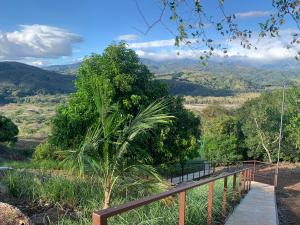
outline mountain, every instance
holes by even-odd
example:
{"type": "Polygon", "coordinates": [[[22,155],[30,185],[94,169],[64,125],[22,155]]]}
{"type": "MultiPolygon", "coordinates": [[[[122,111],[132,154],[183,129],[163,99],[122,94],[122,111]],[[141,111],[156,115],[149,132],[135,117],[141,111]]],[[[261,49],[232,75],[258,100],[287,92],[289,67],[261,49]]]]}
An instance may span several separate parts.
{"type": "Polygon", "coordinates": [[[55,72],[49,71],[36,67],[21,63],[15,62],[0,62],[0,103],[6,102],[16,97],[22,97],[30,95],[43,94],[50,94],[69,93],[74,91],[74,76],[63,75],[55,72]]]}
{"type": "Polygon", "coordinates": [[[203,65],[201,62],[193,60],[175,60],[160,62],[155,62],[148,60],[144,60],[143,62],[148,65],[151,71],[155,73],[158,78],[182,80],[183,81],[190,82],[208,87],[209,88],[231,90],[236,92],[253,91],[262,90],[281,87],[284,83],[289,86],[300,84],[300,63],[295,60],[287,62],[277,62],[268,64],[247,62],[230,60],[218,61],[209,61],[207,65],[203,65]]]}
{"type": "MultiPolygon", "coordinates": [[[[242,92],[257,91],[281,87],[283,83],[289,86],[300,84],[300,63],[295,60],[285,60],[268,63],[254,61],[234,59],[210,60],[205,66],[199,60],[185,59],[175,60],[155,61],[147,59],[141,59],[141,62],[147,65],[152,72],[154,73],[156,78],[168,83],[172,94],[197,95],[225,95],[231,94],[234,92],[242,92]]],[[[45,68],[47,69],[66,74],[75,74],[81,64],[76,62],[76,64],[53,66],[45,68]]]]}
{"type": "Polygon", "coordinates": [[[81,64],[81,62],[78,62],[78,63],[62,65],[54,65],[43,67],[43,69],[55,72],[62,74],[69,75],[76,75],[77,72],[81,64]]]}

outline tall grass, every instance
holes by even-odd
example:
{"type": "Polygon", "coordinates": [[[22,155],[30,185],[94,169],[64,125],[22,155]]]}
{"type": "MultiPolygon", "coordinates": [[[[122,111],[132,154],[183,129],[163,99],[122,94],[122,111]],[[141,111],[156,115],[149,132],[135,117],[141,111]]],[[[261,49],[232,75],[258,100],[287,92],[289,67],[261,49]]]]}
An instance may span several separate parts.
{"type": "MultiPolygon", "coordinates": [[[[88,225],[92,224],[92,212],[101,209],[102,206],[103,194],[100,187],[101,181],[97,177],[81,178],[58,176],[52,176],[44,174],[38,175],[26,172],[15,172],[10,172],[3,178],[3,182],[8,188],[9,194],[14,197],[20,199],[38,203],[39,202],[49,203],[55,205],[59,205],[66,209],[73,209],[77,212],[76,219],[71,219],[67,216],[63,216],[56,224],[61,225],[88,225]]],[[[118,225],[173,225],[178,223],[179,211],[179,196],[176,195],[164,200],[152,203],[113,217],[109,219],[109,224],[118,225]]],[[[204,185],[186,192],[186,224],[190,225],[203,224],[207,224],[207,201],[208,185],[204,185]]],[[[213,224],[221,224],[222,218],[222,213],[223,180],[219,180],[214,183],[213,212],[213,224]]],[[[124,193],[116,193],[117,198],[114,199],[113,205],[121,204],[142,197],[138,195],[129,196],[124,193]]],[[[233,193],[232,188],[232,178],[228,178],[228,184],[227,201],[228,199],[227,214],[232,211],[231,201],[233,193]]]]}

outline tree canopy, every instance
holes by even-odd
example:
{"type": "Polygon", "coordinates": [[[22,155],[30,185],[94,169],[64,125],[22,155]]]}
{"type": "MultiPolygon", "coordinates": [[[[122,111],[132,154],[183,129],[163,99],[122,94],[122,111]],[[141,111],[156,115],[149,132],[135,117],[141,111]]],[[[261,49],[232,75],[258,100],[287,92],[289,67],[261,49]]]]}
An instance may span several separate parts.
{"type": "Polygon", "coordinates": [[[175,116],[177,118],[166,127],[160,127],[138,141],[142,142],[145,145],[137,152],[131,152],[129,157],[136,157],[137,153],[140,158],[144,154],[151,155],[151,160],[154,164],[169,161],[171,162],[178,161],[197,155],[198,149],[197,140],[200,134],[198,128],[200,123],[199,119],[183,107],[183,100],[178,97],[174,97],[170,96],[166,85],[154,79],[153,75],[145,65],[141,63],[136,53],[132,50],[127,48],[125,43],[109,45],[100,56],[95,54],[85,59],[79,70],[76,82],[76,92],[70,96],[68,103],[59,107],[56,115],[53,120],[52,133],[50,140],[51,144],[58,146],[63,149],[77,148],[83,141],[86,133],[89,127],[93,124],[99,116],[95,105],[92,91],[95,79],[110,81],[105,84],[109,86],[107,94],[107,98],[111,104],[117,103],[119,114],[123,116],[127,122],[136,116],[138,112],[144,109],[151,103],[162,98],[166,98],[170,103],[165,112],[175,116]]]}
{"type": "MultiPolygon", "coordinates": [[[[248,157],[259,159],[266,159],[273,162],[277,157],[281,109],[282,94],[280,90],[275,90],[277,91],[268,92],[261,95],[262,96],[245,103],[245,105],[236,113],[242,125],[242,130],[245,136],[245,142],[247,149],[248,157]]],[[[286,91],[286,97],[285,110],[283,120],[283,132],[282,149],[280,157],[282,160],[297,161],[300,159],[299,152],[300,129],[299,122],[300,106],[299,104],[300,88],[292,88],[287,90],[286,91]]]]}
{"type": "Polygon", "coordinates": [[[18,128],[12,121],[12,120],[6,117],[0,115],[0,142],[5,142],[13,144],[14,143],[17,141],[17,136],[19,132],[18,128]]]}

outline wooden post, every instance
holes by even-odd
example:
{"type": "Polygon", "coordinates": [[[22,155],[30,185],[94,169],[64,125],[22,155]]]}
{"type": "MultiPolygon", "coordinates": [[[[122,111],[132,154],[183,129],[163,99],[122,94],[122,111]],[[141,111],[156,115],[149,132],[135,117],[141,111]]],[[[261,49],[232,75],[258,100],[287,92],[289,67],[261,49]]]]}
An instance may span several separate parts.
{"type": "Polygon", "coordinates": [[[232,208],[234,208],[235,204],[236,189],[236,174],[234,174],[233,177],[233,188],[232,203],[232,208]]]}
{"type": "Polygon", "coordinates": [[[99,215],[100,214],[93,213],[93,220],[92,218],[93,222],[93,225],[107,225],[107,218],[99,215]]]}
{"type": "Polygon", "coordinates": [[[248,169],[244,172],[246,172],[246,192],[248,192],[249,188],[248,190],[249,186],[249,169],[248,169]]]}
{"type": "Polygon", "coordinates": [[[241,200],[242,194],[242,186],[243,176],[243,172],[240,172],[240,176],[238,177],[240,177],[239,182],[239,186],[238,184],[239,190],[239,197],[241,200]]]}
{"type": "Polygon", "coordinates": [[[251,190],[252,174],[254,173],[252,171],[254,170],[250,169],[250,176],[249,174],[250,179],[249,186],[249,190],[251,190]]]}
{"type": "Polygon", "coordinates": [[[278,182],[278,165],[275,170],[274,177],[274,188],[277,188],[278,182]]]}
{"type": "Polygon", "coordinates": [[[209,184],[208,199],[208,214],[207,225],[211,225],[212,223],[212,216],[213,200],[213,195],[214,183],[212,180],[209,184]]]}
{"type": "Polygon", "coordinates": [[[253,182],[255,178],[256,164],[256,160],[254,160],[253,173],[253,182]]]}
{"type": "Polygon", "coordinates": [[[180,191],[179,198],[179,225],[184,225],[185,223],[185,191],[181,192],[180,191]]]}
{"type": "Polygon", "coordinates": [[[246,172],[244,169],[243,174],[243,194],[245,194],[245,193],[246,189],[245,191],[246,185],[245,187],[246,183],[246,172]]]}
{"type": "Polygon", "coordinates": [[[222,218],[223,224],[225,224],[226,216],[227,199],[227,177],[224,177],[224,183],[223,196],[222,211],[222,218]]]}

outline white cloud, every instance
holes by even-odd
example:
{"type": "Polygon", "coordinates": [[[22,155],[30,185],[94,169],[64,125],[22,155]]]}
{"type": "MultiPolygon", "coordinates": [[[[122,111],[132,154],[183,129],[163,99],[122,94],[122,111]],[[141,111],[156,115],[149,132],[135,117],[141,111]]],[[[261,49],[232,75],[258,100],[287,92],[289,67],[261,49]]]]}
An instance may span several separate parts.
{"type": "Polygon", "coordinates": [[[68,56],[72,55],[72,44],[78,43],[82,41],[82,38],[78,35],[70,32],[64,29],[59,28],[50,26],[42,25],[34,24],[36,25],[23,25],[19,27],[22,29],[11,32],[6,32],[0,31],[0,60],[13,60],[29,58],[57,58],[63,56],[68,56]]]}
{"type": "Polygon", "coordinates": [[[139,37],[138,35],[132,34],[124,34],[126,35],[121,35],[117,37],[117,40],[122,41],[134,41],[138,39],[139,37]]]}
{"type": "Polygon", "coordinates": [[[129,43],[129,48],[138,49],[143,48],[141,49],[150,48],[167,47],[174,46],[175,42],[175,39],[169,39],[165,40],[160,40],[144,42],[134,43],[129,43]]]}
{"type": "MultiPolygon", "coordinates": [[[[235,41],[227,43],[223,43],[227,44],[228,50],[227,56],[234,58],[241,58],[245,60],[264,61],[264,62],[280,60],[294,58],[300,50],[300,46],[295,46],[288,49],[287,47],[290,41],[290,35],[293,30],[283,30],[282,37],[278,38],[274,38],[268,37],[262,39],[255,44],[257,50],[253,49],[249,50],[242,47],[239,41],[235,41]]],[[[179,49],[174,47],[170,49],[166,48],[163,48],[164,46],[160,49],[155,48],[151,49],[147,48],[142,48],[146,45],[140,45],[140,48],[135,49],[137,53],[140,57],[155,60],[159,60],[186,59],[198,59],[202,55],[204,50],[195,50],[184,48],[179,49]]],[[[217,49],[214,53],[214,57],[224,57],[223,51],[217,49]]],[[[151,43],[164,43],[166,40],[158,40],[151,43]]],[[[257,37],[257,35],[253,35],[253,38],[257,37]]],[[[157,45],[154,46],[157,47],[157,45]]]]}
{"type": "MultiPolygon", "coordinates": [[[[159,40],[144,42],[129,43],[128,46],[129,48],[136,49],[144,49],[153,48],[170,47],[174,47],[175,43],[175,39],[166,39],[164,40],[159,40]]],[[[197,40],[195,39],[187,39],[186,41],[190,42],[190,44],[195,44],[197,40]]]]}
{"type": "Polygon", "coordinates": [[[44,61],[36,60],[37,61],[32,61],[27,64],[30,64],[36,66],[41,66],[45,65],[45,62],[44,61]]]}
{"type": "Polygon", "coordinates": [[[270,15],[273,12],[267,11],[247,11],[249,12],[244,12],[236,13],[235,15],[239,18],[245,19],[250,18],[257,17],[261,17],[270,15]]]}

